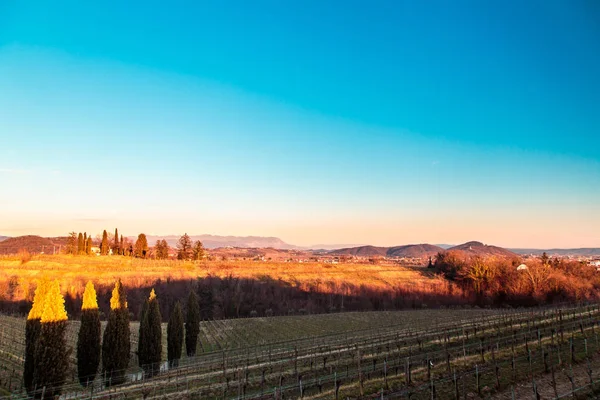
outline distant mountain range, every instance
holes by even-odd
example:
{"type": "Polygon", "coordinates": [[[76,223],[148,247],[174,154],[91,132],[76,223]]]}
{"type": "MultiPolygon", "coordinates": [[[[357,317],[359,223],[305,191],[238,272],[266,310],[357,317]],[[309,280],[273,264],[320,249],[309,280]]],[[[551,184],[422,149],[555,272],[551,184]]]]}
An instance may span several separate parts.
{"type": "MultiPolygon", "coordinates": [[[[190,239],[195,242],[195,241],[199,240],[203,243],[204,247],[209,249],[223,247],[261,248],[290,249],[296,249],[299,247],[288,244],[276,237],[270,237],[248,236],[244,237],[236,236],[222,236],[205,234],[203,235],[190,235],[190,239]]],[[[147,235],[147,239],[150,246],[153,246],[157,240],[166,240],[169,246],[175,247],[181,236],[177,235],[157,236],[151,235],[147,235]]]]}
{"type": "MultiPolygon", "coordinates": [[[[276,237],[246,236],[224,236],[203,234],[205,235],[190,235],[192,241],[200,240],[206,248],[210,249],[230,247],[243,248],[270,248],[282,250],[304,250],[321,251],[333,255],[347,255],[363,257],[371,257],[375,256],[388,257],[428,258],[436,255],[439,251],[451,250],[461,252],[466,255],[497,256],[514,257],[518,255],[540,255],[545,252],[550,256],[600,256],[600,248],[554,249],[535,249],[521,248],[507,249],[495,246],[486,245],[480,242],[472,241],[460,245],[434,244],[416,244],[386,247],[366,245],[319,244],[307,247],[291,245],[276,237]]],[[[66,243],[66,237],[45,238],[33,235],[10,237],[0,235],[0,254],[17,253],[22,247],[32,252],[48,251],[66,243]]],[[[149,245],[153,246],[157,240],[165,239],[170,246],[175,247],[180,237],[179,235],[147,235],[149,245]]]]}
{"type": "Polygon", "coordinates": [[[521,255],[541,255],[545,252],[549,256],[567,256],[569,255],[574,256],[600,256],[600,248],[589,248],[567,249],[524,249],[518,248],[520,249],[509,249],[514,252],[521,255]]]}

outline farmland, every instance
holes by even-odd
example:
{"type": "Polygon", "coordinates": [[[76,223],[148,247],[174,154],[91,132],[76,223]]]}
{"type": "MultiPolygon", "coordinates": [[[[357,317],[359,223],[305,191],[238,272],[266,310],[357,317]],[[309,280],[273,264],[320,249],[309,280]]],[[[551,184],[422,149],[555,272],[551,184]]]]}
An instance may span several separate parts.
{"type": "MultiPolygon", "coordinates": [[[[73,381],[64,388],[65,393],[96,398],[123,395],[127,398],[187,397],[192,398],[349,398],[380,396],[382,391],[385,398],[455,398],[456,394],[503,398],[513,391],[537,390],[553,397],[578,389],[578,393],[587,393],[600,377],[598,356],[600,327],[597,323],[600,311],[597,305],[572,305],[559,308],[504,310],[459,309],[358,313],[206,321],[201,324],[201,341],[197,357],[182,359],[180,366],[170,370],[166,368],[156,377],[144,380],[133,355],[128,371],[129,383],[107,389],[103,388],[98,378],[93,389],[82,389],[73,381]]],[[[2,352],[2,386],[18,398],[20,391],[19,371],[22,367],[24,319],[4,316],[0,320],[1,328],[0,344],[2,352]]],[[[68,341],[74,346],[78,323],[73,321],[69,323],[68,341]]],[[[132,324],[132,350],[135,346],[137,324],[132,324]]]]}
{"type": "Polygon", "coordinates": [[[304,263],[241,260],[233,261],[211,260],[198,261],[156,260],[120,256],[35,255],[25,262],[17,256],[0,256],[0,312],[23,314],[27,312],[37,283],[42,276],[58,280],[66,301],[67,312],[76,319],[79,315],[83,288],[91,279],[98,291],[100,309],[107,315],[110,292],[116,280],[120,278],[126,288],[130,310],[136,320],[143,302],[151,289],[155,289],[161,302],[161,313],[166,319],[175,301],[183,301],[189,290],[208,293],[210,307],[203,319],[215,319],[298,314],[312,314],[336,311],[355,311],[388,310],[468,303],[470,298],[463,296],[460,289],[425,268],[403,267],[395,265],[304,263]]]}
{"type": "Polygon", "coordinates": [[[0,256],[0,284],[9,289],[9,284],[14,285],[5,293],[10,293],[12,300],[31,299],[36,280],[44,274],[54,279],[59,276],[62,289],[73,295],[81,294],[86,282],[91,279],[98,286],[112,286],[119,277],[127,287],[140,287],[152,285],[158,279],[180,280],[193,279],[209,276],[223,277],[232,276],[248,279],[258,279],[269,277],[304,288],[314,284],[320,284],[322,290],[327,291],[328,281],[341,286],[342,282],[347,282],[357,286],[363,285],[374,289],[389,290],[400,284],[437,284],[431,273],[424,270],[387,265],[353,264],[293,263],[242,260],[236,261],[203,261],[199,262],[168,260],[154,260],[120,256],[103,257],[60,255],[35,255],[25,263],[17,256],[0,256]]]}

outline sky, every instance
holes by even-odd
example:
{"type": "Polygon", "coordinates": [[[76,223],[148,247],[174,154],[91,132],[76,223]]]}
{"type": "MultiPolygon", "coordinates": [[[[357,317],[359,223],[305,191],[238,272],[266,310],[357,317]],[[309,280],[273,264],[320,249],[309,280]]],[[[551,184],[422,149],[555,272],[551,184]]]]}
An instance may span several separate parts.
{"type": "Polygon", "coordinates": [[[460,243],[471,240],[509,247],[600,247],[600,2],[594,1],[357,1],[107,1],[101,2],[0,0],[0,235],[65,235],[71,231],[99,232],[116,228],[126,234],[203,234],[275,236],[296,245],[336,243],[386,245],[417,243],[460,243]]]}

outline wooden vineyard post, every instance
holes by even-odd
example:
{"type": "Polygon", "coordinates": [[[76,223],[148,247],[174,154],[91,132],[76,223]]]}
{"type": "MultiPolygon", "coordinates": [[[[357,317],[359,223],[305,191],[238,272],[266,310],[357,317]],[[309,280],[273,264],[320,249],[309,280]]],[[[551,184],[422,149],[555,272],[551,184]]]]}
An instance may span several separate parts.
{"type": "MultiPolygon", "coordinates": [[[[436,391],[433,378],[433,373],[432,375],[430,370],[430,386],[431,400],[434,400],[436,397],[436,391]]],[[[428,364],[431,365],[431,363],[429,360],[428,364]]]]}
{"type": "Polygon", "coordinates": [[[279,388],[280,398],[284,397],[283,396],[283,383],[284,379],[283,375],[280,374],[279,383],[279,388]]]}
{"type": "Polygon", "coordinates": [[[492,358],[494,365],[495,374],[496,380],[496,389],[499,389],[500,387],[499,372],[499,368],[496,360],[494,347],[492,347],[492,358]]]}
{"type": "Polygon", "coordinates": [[[457,377],[456,373],[456,369],[454,367],[453,374],[454,389],[455,395],[455,400],[459,400],[460,399],[460,395],[458,385],[457,377]]]}
{"type": "Polygon", "coordinates": [[[570,371],[568,374],[565,370],[565,373],[571,383],[572,390],[572,394],[574,399],[576,398],[576,385],[574,379],[574,375],[572,367],[572,363],[570,366],[570,371]]]}
{"type": "Polygon", "coordinates": [[[405,376],[406,384],[408,387],[411,383],[411,368],[410,357],[408,357],[406,358],[405,371],[405,376]]]}
{"type": "Polygon", "coordinates": [[[511,364],[512,376],[512,384],[515,384],[516,382],[516,371],[515,358],[514,347],[512,350],[511,364]]]}
{"type": "MultiPolygon", "coordinates": [[[[551,385],[552,385],[555,397],[556,398],[558,398],[557,384],[556,381],[554,364],[551,360],[550,364],[551,366],[551,378],[552,376],[551,385]]],[[[550,361],[551,359],[551,352],[552,348],[550,348],[549,351],[550,361]]]]}
{"type": "Polygon", "coordinates": [[[298,375],[298,370],[297,366],[298,360],[298,352],[296,344],[294,347],[294,374],[297,375],[298,375]]]}
{"type": "Polygon", "coordinates": [[[429,355],[426,356],[427,368],[427,380],[430,381],[431,379],[431,367],[432,363],[430,359],[429,360],[429,355]]]}
{"type": "Polygon", "coordinates": [[[466,367],[466,355],[465,338],[465,331],[463,327],[462,332],[462,338],[463,356],[463,367],[466,367]]]}
{"type": "Polygon", "coordinates": [[[482,363],[485,364],[484,349],[483,345],[484,339],[482,336],[480,339],[480,352],[482,363]]]}
{"type": "Polygon", "coordinates": [[[387,391],[389,389],[387,377],[387,356],[384,361],[383,369],[384,379],[384,386],[387,391]]]}
{"type": "Polygon", "coordinates": [[[357,348],[357,356],[359,384],[359,385],[360,396],[363,397],[364,396],[363,377],[361,366],[361,359],[360,348],[357,348]]]}
{"type": "Polygon", "coordinates": [[[448,350],[447,343],[446,346],[445,352],[446,356],[446,363],[447,371],[449,374],[451,370],[450,355],[450,354],[448,350]]]}
{"type": "Polygon", "coordinates": [[[561,341],[559,340],[557,340],[557,354],[558,366],[562,365],[561,350],[562,352],[561,345],[561,341]]]}
{"type": "Polygon", "coordinates": [[[475,367],[476,377],[476,386],[477,394],[480,395],[481,395],[480,384],[480,379],[479,375],[478,366],[476,363],[475,367]]]}
{"type": "Polygon", "coordinates": [[[563,323],[562,310],[559,310],[559,327],[561,339],[561,342],[565,343],[564,342],[564,336],[563,323]]]}

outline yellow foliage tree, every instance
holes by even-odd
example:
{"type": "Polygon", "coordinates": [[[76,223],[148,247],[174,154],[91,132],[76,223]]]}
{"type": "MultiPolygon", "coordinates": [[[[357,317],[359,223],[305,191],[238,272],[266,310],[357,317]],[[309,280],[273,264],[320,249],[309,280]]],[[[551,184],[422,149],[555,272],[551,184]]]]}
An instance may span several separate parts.
{"type": "Polygon", "coordinates": [[[127,309],[127,302],[125,296],[123,296],[123,289],[122,284],[120,278],[116,283],[111,295],[110,304],[112,310],[123,309],[127,309]]]}
{"type": "Polygon", "coordinates": [[[38,283],[37,287],[35,291],[33,303],[32,307],[28,315],[29,320],[41,319],[44,309],[44,304],[49,287],[49,282],[47,278],[42,278],[38,283]]]}
{"type": "Polygon", "coordinates": [[[44,303],[44,307],[41,319],[42,324],[43,323],[65,321],[68,319],[64,304],[64,299],[60,291],[60,286],[58,280],[54,280],[49,286],[44,303]]]}
{"type": "Polygon", "coordinates": [[[83,299],[82,310],[89,310],[98,309],[97,296],[93,283],[89,280],[84,290],[83,299]]]}

